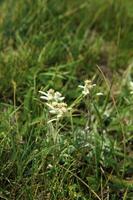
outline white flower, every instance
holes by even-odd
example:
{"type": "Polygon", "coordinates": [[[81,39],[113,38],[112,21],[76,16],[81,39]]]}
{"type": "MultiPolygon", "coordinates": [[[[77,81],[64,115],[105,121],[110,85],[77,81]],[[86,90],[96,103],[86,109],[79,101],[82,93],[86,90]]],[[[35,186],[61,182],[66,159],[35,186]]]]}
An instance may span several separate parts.
{"type": "Polygon", "coordinates": [[[45,100],[49,102],[49,101],[62,102],[60,101],[64,100],[65,96],[64,98],[60,92],[56,92],[52,89],[50,89],[46,92],[40,91],[38,92],[42,94],[42,96],[40,96],[40,98],[45,100]]]}
{"type": "Polygon", "coordinates": [[[60,118],[66,114],[68,110],[67,105],[66,103],[62,102],[53,102],[51,103],[47,103],[45,104],[49,107],[49,111],[52,115],[53,114],[57,116],[57,118],[60,118]]]}
{"type": "Polygon", "coordinates": [[[90,94],[90,90],[94,87],[96,86],[96,84],[92,84],[92,81],[90,80],[85,80],[84,83],[84,85],[79,85],[79,87],[83,89],[82,94],[86,96],[86,95],[90,94]]]}
{"type": "Polygon", "coordinates": [[[38,92],[42,94],[43,95],[39,98],[46,100],[47,101],[46,105],[47,105],[49,109],[49,113],[50,113],[56,116],[57,117],[53,118],[47,122],[49,123],[53,121],[55,121],[60,118],[64,116],[70,108],[68,108],[66,103],[62,102],[63,101],[65,97],[63,97],[61,93],[57,91],[56,92],[52,89],[50,89],[46,92],[40,91],[38,92]]]}

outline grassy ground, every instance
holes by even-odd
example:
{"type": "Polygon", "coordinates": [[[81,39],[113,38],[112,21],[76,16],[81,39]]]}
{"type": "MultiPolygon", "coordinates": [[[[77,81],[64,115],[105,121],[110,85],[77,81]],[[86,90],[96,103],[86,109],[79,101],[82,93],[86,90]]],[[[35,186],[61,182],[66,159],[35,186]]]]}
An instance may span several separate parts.
{"type": "Polygon", "coordinates": [[[133,77],[133,2],[129,0],[40,0],[14,0],[4,1],[0,0],[0,7],[0,118],[0,199],[13,200],[92,200],[96,199],[103,200],[133,200],[133,119],[132,115],[133,109],[133,96],[129,84],[133,77]],[[44,100],[40,100],[39,90],[47,91],[49,88],[53,88],[57,91],[61,92],[69,106],[74,105],[70,114],[57,121],[46,123],[53,118],[50,114],[44,100]],[[85,79],[92,79],[96,86],[91,92],[89,97],[81,97],[81,89],[77,86],[83,84],[85,79]],[[104,96],[97,96],[96,92],[102,92],[104,96]]]}

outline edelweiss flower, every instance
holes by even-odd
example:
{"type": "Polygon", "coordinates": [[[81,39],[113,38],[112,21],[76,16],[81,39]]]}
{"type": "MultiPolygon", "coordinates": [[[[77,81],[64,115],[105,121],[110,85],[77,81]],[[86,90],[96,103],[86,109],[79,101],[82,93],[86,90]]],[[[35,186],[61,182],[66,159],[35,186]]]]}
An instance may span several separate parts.
{"type": "Polygon", "coordinates": [[[94,87],[96,86],[96,84],[92,84],[92,81],[90,80],[85,80],[84,83],[84,85],[79,85],[79,87],[83,89],[82,94],[86,96],[86,95],[90,94],[90,90],[94,87]]]}
{"type": "Polygon", "coordinates": [[[50,89],[46,92],[40,91],[38,92],[42,94],[42,96],[40,98],[45,100],[49,102],[50,101],[54,101],[59,102],[65,99],[64,98],[63,96],[62,98],[62,94],[58,92],[56,92],[52,89],[50,89]]]}
{"type": "Polygon", "coordinates": [[[49,113],[56,115],[56,118],[50,120],[49,122],[54,121],[60,118],[64,115],[66,114],[69,109],[67,108],[67,104],[63,102],[61,101],[63,101],[65,97],[63,97],[61,93],[57,91],[56,93],[53,89],[50,89],[46,92],[40,91],[38,92],[42,94],[43,95],[39,98],[46,100],[47,101],[46,105],[47,105],[49,109],[49,113]]]}
{"type": "Polygon", "coordinates": [[[53,114],[57,115],[57,118],[60,118],[67,113],[68,110],[67,105],[66,103],[62,102],[53,102],[51,103],[47,103],[45,104],[49,107],[49,111],[52,115],[53,114]]]}

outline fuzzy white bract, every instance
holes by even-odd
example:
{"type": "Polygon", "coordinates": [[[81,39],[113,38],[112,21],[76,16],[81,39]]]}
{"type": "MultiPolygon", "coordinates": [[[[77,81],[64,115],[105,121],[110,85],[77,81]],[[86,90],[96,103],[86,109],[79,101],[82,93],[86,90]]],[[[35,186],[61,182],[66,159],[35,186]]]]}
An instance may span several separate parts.
{"type": "Polygon", "coordinates": [[[84,85],[79,85],[78,87],[82,88],[82,94],[86,96],[86,95],[90,94],[91,89],[96,86],[96,84],[92,84],[92,81],[90,80],[85,80],[84,83],[84,85]]]}
{"type": "Polygon", "coordinates": [[[96,96],[103,96],[103,93],[102,92],[98,92],[97,94],[96,92],[96,96]]]}
{"type": "Polygon", "coordinates": [[[40,96],[40,98],[45,100],[49,102],[50,101],[60,102],[64,100],[65,96],[64,98],[61,93],[57,91],[56,93],[53,89],[49,89],[47,92],[39,91],[40,94],[42,94],[42,96],[40,96]]]}

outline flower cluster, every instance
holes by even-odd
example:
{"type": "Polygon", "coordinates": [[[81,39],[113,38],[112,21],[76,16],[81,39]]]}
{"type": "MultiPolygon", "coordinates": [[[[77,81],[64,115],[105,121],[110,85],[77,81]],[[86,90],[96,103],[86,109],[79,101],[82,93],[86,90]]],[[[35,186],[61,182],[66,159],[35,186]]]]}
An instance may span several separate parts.
{"type": "Polygon", "coordinates": [[[64,97],[63,97],[61,93],[57,91],[56,92],[52,89],[50,89],[46,92],[40,91],[38,92],[42,94],[42,96],[40,96],[40,98],[45,100],[47,101],[46,105],[47,105],[49,109],[49,113],[53,114],[57,116],[57,119],[61,118],[63,116],[67,113],[68,109],[67,104],[62,101],[66,98],[64,97]]]}
{"type": "Polygon", "coordinates": [[[60,118],[66,114],[68,110],[67,105],[67,104],[63,102],[57,103],[59,102],[52,102],[51,104],[47,103],[45,104],[49,107],[49,111],[52,115],[53,114],[57,115],[57,118],[60,118]]]}
{"type": "Polygon", "coordinates": [[[89,94],[90,94],[91,89],[97,85],[95,84],[93,84],[91,80],[85,80],[84,83],[84,85],[79,85],[79,87],[83,89],[82,94],[85,96],[89,94]]]}

